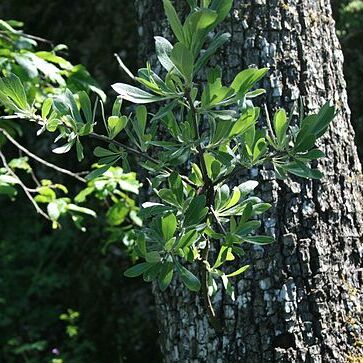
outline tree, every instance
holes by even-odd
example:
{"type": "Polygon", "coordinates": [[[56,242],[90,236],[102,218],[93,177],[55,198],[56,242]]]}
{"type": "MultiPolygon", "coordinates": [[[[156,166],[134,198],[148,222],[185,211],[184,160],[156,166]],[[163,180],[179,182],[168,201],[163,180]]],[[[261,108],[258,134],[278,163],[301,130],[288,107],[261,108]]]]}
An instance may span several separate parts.
{"type": "MultiPolygon", "coordinates": [[[[314,111],[326,99],[331,99],[338,108],[338,114],[328,134],[320,144],[328,157],[321,164],[327,173],[323,181],[304,181],[298,178],[288,183],[276,180],[270,170],[261,170],[262,187],[260,191],[266,201],[275,201],[271,216],[263,220],[265,231],[275,231],[278,241],[267,248],[251,248],[246,259],[253,266],[234,286],[238,297],[234,303],[221,292],[215,299],[218,313],[224,324],[223,332],[216,331],[208,321],[202,299],[175,284],[163,293],[154,288],[161,333],[161,345],[165,362],[342,362],[360,356],[359,349],[359,268],[362,262],[360,254],[362,230],[361,201],[361,169],[354,142],[342,68],[343,58],[335,32],[329,0],[318,1],[235,1],[229,21],[220,26],[233,35],[217,63],[227,70],[226,80],[231,80],[238,70],[254,64],[260,67],[270,66],[270,74],[262,83],[268,90],[266,101],[270,110],[283,106],[290,110],[301,98],[306,112],[314,111]]],[[[162,34],[170,36],[162,19],[162,6],[160,1],[138,0],[137,5],[139,16],[141,53],[149,55],[152,49],[152,36],[162,34]]],[[[185,7],[178,2],[180,16],[185,15],[185,7]]]]}
{"type": "MultiPolygon", "coordinates": [[[[294,216],[297,205],[281,203],[286,196],[280,196],[280,206],[284,208],[284,213],[276,213],[262,219],[266,232],[280,238],[279,254],[261,247],[273,241],[271,236],[255,234],[261,223],[256,217],[267,211],[271,205],[258,198],[249,196],[258,185],[256,181],[239,182],[232,190],[224,183],[243,173],[257,175],[255,167],[267,163],[273,170],[266,167],[260,171],[262,178],[261,196],[273,201],[276,189],[268,187],[266,181],[276,176],[283,180],[290,174],[309,179],[321,179],[321,172],[311,167],[310,162],[325,156],[315,145],[328,128],[336,110],[327,103],[316,113],[295,118],[293,109],[288,120],[283,109],[276,110],[272,122],[266,107],[266,125],[256,125],[261,109],[253,105],[252,100],[266,92],[253,86],[268,73],[268,68],[251,68],[240,72],[224,86],[221,80],[222,73],[219,67],[205,67],[213,53],[231,36],[227,33],[212,35],[207,49],[201,51],[208,36],[228,14],[233,0],[205,0],[200,3],[188,0],[191,10],[183,26],[170,0],[163,0],[165,11],[177,42],[173,45],[164,38],[156,37],[156,51],[159,62],[167,71],[166,76],[155,74],[150,66],[140,69],[136,78],[119,59],[120,64],[133,81],[141,84],[148,92],[128,84],[117,83],[112,86],[119,95],[108,118],[102,113],[106,135],[95,134],[96,112],[86,91],[75,93],[68,89],[38,105],[31,102],[19,77],[9,72],[0,81],[0,101],[14,117],[31,121],[40,127],[38,134],[47,131],[59,133],[57,140],[65,139],[65,144],[53,150],[56,154],[65,153],[74,147],[80,162],[84,157],[83,144],[87,136],[107,144],[110,148],[96,147],[94,152],[102,166],[87,176],[89,180],[97,178],[121,160],[125,170],[130,168],[129,159],[132,154],[149,173],[151,185],[158,204],[152,200],[144,204],[141,213],[143,225],[135,234],[135,254],[146,261],[126,270],[125,275],[131,277],[142,275],[146,281],[157,281],[161,291],[165,291],[177,275],[167,294],[155,293],[160,301],[162,321],[170,326],[188,324],[188,332],[196,338],[196,348],[192,353],[183,351],[184,342],[178,347],[173,339],[166,340],[166,347],[173,345],[172,353],[165,349],[167,361],[192,360],[202,361],[271,360],[271,346],[283,360],[313,360],[329,353],[315,351],[321,337],[326,338],[318,347],[334,349],[334,342],[329,344],[329,330],[316,325],[325,323],[319,299],[311,288],[320,289],[319,281],[333,281],[338,274],[326,274],[328,264],[320,250],[323,238],[334,238],[337,231],[346,239],[338,242],[349,246],[348,226],[342,222],[333,232],[328,231],[337,212],[325,212],[325,204],[320,200],[331,184],[288,183],[274,182],[286,193],[299,194],[302,210],[294,216]],[[170,293],[191,299],[186,289],[204,294],[194,296],[195,306],[191,304],[171,310],[170,293]],[[148,106],[136,106],[134,114],[121,115],[121,99],[148,106]],[[230,279],[246,271],[249,266],[240,262],[257,259],[244,279],[233,287],[230,279]],[[125,129],[133,147],[114,140],[125,129]],[[306,227],[304,239],[297,233],[300,225],[306,227]],[[253,245],[247,259],[244,248],[246,243],[253,245]],[[308,198],[313,198],[314,206],[323,216],[314,213],[308,198]],[[219,304],[217,314],[210,297],[216,292],[215,304],[219,304]],[[160,103],[158,111],[153,113],[150,103],[160,103]],[[189,308],[193,315],[186,321],[183,316],[189,308]],[[308,246],[309,253],[301,254],[303,242],[308,246]],[[309,340],[313,340],[308,350],[300,347],[309,340]],[[236,271],[230,267],[231,261],[238,263],[236,271]],[[279,301],[284,309],[282,316],[278,309],[279,301]],[[224,288],[218,288],[216,280],[221,281],[224,288]],[[164,131],[168,139],[159,138],[164,131]],[[256,343],[262,346],[262,354],[258,349],[256,343]],[[309,258],[309,265],[304,264],[305,258],[309,258]],[[205,81],[198,81],[198,73],[205,81]],[[299,236],[298,247],[294,245],[299,236]]],[[[47,198],[42,188],[30,189],[25,186],[1,153],[4,190],[19,184],[40,213],[57,227],[59,216],[65,212],[95,214],[89,210],[72,204],[70,200],[47,198]],[[38,206],[37,202],[48,203],[47,214],[38,206]],[[31,193],[41,194],[33,199],[31,193]]],[[[282,90],[269,96],[267,100],[283,94],[282,90]]],[[[335,257],[335,248],[324,250],[335,257]]],[[[12,34],[19,34],[8,25],[4,24],[12,34]]],[[[301,72],[310,70],[299,63],[301,72]]],[[[332,160],[327,143],[322,143],[332,160]]],[[[5,137],[15,145],[6,132],[2,131],[5,137]]],[[[291,7],[283,6],[284,11],[291,12],[291,7]]],[[[321,86],[316,78],[314,86],[321,86]]],[[[351,315],[347,323],[354,323],[351,315]]]]}

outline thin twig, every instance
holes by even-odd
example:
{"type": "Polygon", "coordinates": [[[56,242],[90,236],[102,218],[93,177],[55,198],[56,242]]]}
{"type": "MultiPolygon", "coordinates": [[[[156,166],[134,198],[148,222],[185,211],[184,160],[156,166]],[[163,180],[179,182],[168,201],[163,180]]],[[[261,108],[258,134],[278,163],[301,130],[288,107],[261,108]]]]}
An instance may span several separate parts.
{"type": "Polygon", "coordinates": [[[6,116],[1,116],[0,119],[5,119],[3,120],[12,119],[17,119],[22,118],[18,115],[8,115],[6,116]]]}
{"type": "Polygon", "coordinates": [[[226,229],[225,229],[216,213],[213,207],[214,206],[210,206],[209,208],[211,213],[215,220],[221,232],[226,235],[227,233],[226,229]]]}
{"type": "Polygon", "coordinates": [[[33,170],[31,170],[30,173],[33,180],[37,186],[37,187],[41,187],[41,183],[40,182],[36,176],[33,170]]]}
{"type": "Polygon", "coordinates": [[[116,53],[114,53],[114,55],[121,68],[131,79],[135,80],[135,76],[132,73],[126,66],[123,62],[119,55],[116,53]]]}
{"type": "Polygon", "coordinates": [[[211,324],[218,333],[221,333],[223,329],[222,328],[221,320],[217,317],[211,300],[209,295],[208,286],[208,274],[209,274],[207,265],[208,263],[208,257],[210,248],[209,243],[209,239],[206,242],[206,248],[204,248],[202,255],[201,267],[202,269],[201,273],[202,281],[202,290],[204,303],[210,320],[211,324]]]}
{"type": "Polygon", "coordinates": [[[270,118],[268,109],[266,103],[264,105],[265,115],[266,113],[266,119],[268,127],[268,129],[270,132],[272,138],[274,138],[274,132],[272,127],[271,120],[270,118]]]}
{"type": "MultiPolygon", "coordinates": [[[[43,38],[36,36],[21,32],[22,31],[17,31],[14,33],[10,33],[12,34],[26,38],[38,41],[44,43],[49,44],[52,46],[53,46],[53,42],[44,38],[43,38]]],[[[0,34],[4,34],[5,35],[9,34],[9,32],[4,31],[0,31],[0,34]]]]}
{"type": "MultiPolygon", "coordinates": [[[[109,138],[109,137],[92,132],[88,136],[95,139],[111,144],[113,144],[124,149],[128,152],[152,162],[157,165],[161,163],[150,156],[146,153],[141,152],[135,149],[117,141],[109,138]]],[[[77,174],[59,167],[50,163],[44,164],[65,174],[72,176],[83,182],[86,182],[86,180],[82,178],[77,174]]],[[[44,125],[46,121],[41,118],[41,116],[33,115],[31,117],[27,117],[28,119],[37,123],[37,124],[44,125]]],[[[15,145],[26,153],[31,153],[19,144],[4,130],[0,128],[0,132],[3,132],[5,136],[9,135],[12,140],[16,143],[15,145]]],[[[198,187],[186,176],[181,175],[182,180],[194,188],[198,187]]],[[[45,161],[33,154],[27,154],[30,156],[39,161],[44,163],[45,161]]],[[[174,171],[170,168],[165,166],[164,170],[170,174],[174,171]]],[[[20,116],[12,115],[10,116],[0,117],[1,118],[18,118],[20,116]]]]}
{"type": "Polygon", "coordinates": [[[30,157],[42,164],[59,172],[70,176],[86,184],[86,180],[78,175],[78,174],[62,168],[47,161],[39,157],[28,150],[23,146],[18,143],[8,132],[1,128],[0,127],[0,132],[2,132],[7,139],[15,146],[26,154],[30,157]]]}
{"type": "Polygon", "coordinates": [[[8,42],[13,42],[13,40],[9,37],[3,34],[0,34],[0,39],[3,39],[7,41],[8,42]]]}
{"type": "MultiPolygon", "coordinates": [[[[131,153],[141,158],[148,160],[157,165],[161,163],[160,162],[149,155],[131,147],[124,144],[113,139],[108,138],[107,136],[96,134],[98,133],[92,133],[88,135],[92,138],[117,146],[124,149],[130,153],[131,153]]],[[[193,187],[197,186],[187,177],[183,175],[181,175],[182,180],[188,184],[193,187]]],[[[164,169],[167,173],[171,174],[174,171],[166,166],[164,169]]]]}
{"type": "Polygon", "coordinates": [[[42,210],[34,199],[31,194],[32,189],[26,187],[19,177],[15,174],[8,164],[5,157],[1,151],[0,152],[0,158],[5,168],[9,174],[10,175],[16,179],[26,195],[33,205],[37,212],[38,213],[48,220],[51,220],[49,216],[42,210]]]}

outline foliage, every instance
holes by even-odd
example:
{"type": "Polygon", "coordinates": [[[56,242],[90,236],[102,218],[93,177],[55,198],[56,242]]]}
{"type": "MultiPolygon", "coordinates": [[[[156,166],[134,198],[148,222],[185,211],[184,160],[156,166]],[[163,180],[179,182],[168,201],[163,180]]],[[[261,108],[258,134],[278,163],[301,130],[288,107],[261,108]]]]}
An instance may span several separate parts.
{"type": "Polygon", "coordinates": [[[128,170],[130,154],[137,157],[140,166],[147,170],[153,195],[140,211],[144,226],[137,230],[136,254],[145,261],[128,269],[124,275],[132,277],[142,275],[145,281],[157,281],[162,291],[167,288],[176,272],[187,288],[197,292],[203,287],[206,298],[216,292],[216,279],[220,278],[226,290],[233,298],[234,294],[229,279],[245,271],[249,266],[244,266],[233,272],[228,272],[228,263],[243,255],[245,243],[264,245],[273,242],[273,237],[256,234],[261,224],[257,217],[271,207],[253,194],[258,182],[248,181],[236,186],[231,190],[228,184],[239,171],[269,163],[273,165],[277,177],[284,179],[290,174],[305,178],[319,179],[323,173],[310,167],[310,162],[325,156],[314,144],[324,134],[335,114],[334,108],[327,103],[315,114],[303,117],[295,124],[282,108],[276,112],[271,121],[266,111],[267,127],[257,126],[261,108],[253,106],[253,99],[264,94],[265,90],[254,88],[269,70],[248,68],[238,73],[230,85],[223,85],[221,68],[207,68],[208,60],[229,38],[228,34],[216,34],[207,42],[208,35],[225,18],[232,6],[232,0],[214,1],[203,1],[199,8],[195,2],[191,2],[191,12],[182,23],[170,0],[163,0],[165,11],[177,41],[174,45],[162,37],[156,37],[156,54],[165,72],[159,75],[154,72],[149,63],[134,76],[121,61],[122,67],[138,86],[122,83],[113,84],[113,88],[119,95],[114,104],[111,116],[103,118],[107,135],[95,134],[96,102],[93,107],[88,94],[82,91],[74,93],[70,90],[45,100],[39,113],[26,96],[21,81],[13,74],[4,77],[0,86],[1,102],[18,117],[27,119],[39,126],[38,134],[48,131],[58,134],[56,141],[64,141],[52,151],[60,155],[75,148],[79,162],[84,158],[83,145],[88,136],[108,144],[108,148],[97,147],[94,152],[102,167],[88,175],[87,180],[97,178],[119,162],[128,170]],[[122,99],[137,104],[133,113],[122,114],[122,99]],[[192,262],[201,262],[203,284],[189,266],[192,262]],[[128,146],[115,140],[118,134],[125,132],[133,146],[128,146]],[[210,249],[218,250],[214,259],[208,259],[210,249]],[[198,80],[205,75],[204,83],[198,80]]]}
{"type": "Polygon", "coordinates": [[[266,244],[273,242],[273,237],[254,234],[261,224],[256,217],[270,208],[270,205],[251,195],[258,183],[250,180],[231,189],[226,184],[233,174],[241,168],[250,168],[269,162],[273,164],[277,176],[284,179],[290,174],[308,178],[321,178],[321,172],[310,167],[309,162],[325,155],[315,145],[317,139],[323,135],[334,116],[334,108],[327,104],[316,114],[302,118],[297,126],[291,126],[285,110],[277,110],[267,129],[256,126],[261,110],[253,106],[252,99],[264,93],[263,89],[252,90],[254,86],[267,73],[268,69],[249,69],[241,71],[229,86],[222,85],[222,69],[204,69],[213,53],[228,39],[228,34],[218,34],[211,39],[207,48],[203,49],[207,36],[227,15],[232,5],[230,0],[205,2],[199,7],[191,6],[191,11],[182,25],[170,0],[164,0],[165,11],[177,41],[174,45],[160,36],[156,40],[156,53],[167,74],[163,77],[153,72],[149,64],[135,76],[122,64],[134,81],[144,86],[147,90],[123,83],[117,83],[112,87],[120,96],[115,102],[111,116],[104,120],[107,136],[94,134],[95,110],[86,92],[74,94],[69,90],[44,102],[41,114],[37,113],[25,95],[21,82],[15,75],[5,76],[0,87],[2,103],[20,117],[29,119],[40,127],[38,134],[45,131],[58,132],[57,140],[65,140],[63,145],[52,151],[58,153],[66,153],[75,145],[79,161],[83,160],[82,141],[86,135],[108,142],[110,148],[95,148],[95,155],[100,158],[99,163],[105,165],[87,177],[91,179],[103,173],[121,159],[127,164],[128,152],[140,156],[142,166],[150,172],[150,184],[158,201],[144,203],[142,213],[145,226],[138,233],[136,252],[145,261],[129,269],[125,274],[131,277],[142,275],[146,281],[158,280],[161,289],[167,289],[176,271],[188,289],[199,292],[201,282],[185,265],[189,262],[201,260],[205,267],[209,292],[214,294],[216,286],[215,279],[220,277],[226,289],[233,297],[233,292],[228,279],[246,270],[245,266],[227,275],[221,267],[244,253],[241,246],[245,243],[266,244]],[[121,114],[121,99],[138,104],[134,112],[127,116],[121,114]],[[136,149],[114,142],[115,137],[124,130],[136,149]],[[210,244],[220,249],[214,262],[207,261],[210,244]],[[156,113],[148,120],[150,114],[144,104],[161,103],[156,113]],[[200,83],[194,81],[202,68],[206,75],[206,82],[200,83]],[[158,138],[162,129],[169,134],[167,140],[158,138]]]}
{"type": "MultiPolygon", "coordinates": [[[[22,82],[28,99],[35,107],[39,107],[49,95],[60,94],[69,89],[75,92],[83,90],[88,92],[94,90],[104,101],[106,96],[103,91],[99,88],[83,65],[79,65],[73,66],[69,61],[61,57],[58,53],[66,48],[65,44],[54,47],[51,51],[37,50],[37,37],[26,35],[21,28],[23,23],[15,21],[5,21],[0,19],[0,61],[2,73],[6,75],[11,73],[17,75],[22,82]]],[[[21,129],[16,123],[9,120],[0,120],[0,127],[6,128],[11,134],[21,133],[21,129]]],[[[40,38],[40,41],[47,41],[40,38]]]]}
{"type": "MultiPolygon", "coordinates": [[[[35,109],[44,114],[49,106],[51,97],[61,96],[68,88],[75,92],[93,92],[104,100],[104,94],[83,66],[74,66],[58,55],[58,49],[47,51],[40,50],[32,36],[22,33],[19,22],[1,22],[0,60],[5,81],[1,95],[6,116],[0,118],[1,156],[0,181],[0,195],[3,215],[7,217],[0,224],[1,235],[0,294],[1,313],[0,326],[0,360],[15,362],[21,359],[29,362],[58,361],[75,362],[94,361],[116,361],[127,357],[142,361],[143,350],[153,349],[153,344],[145,343],[140,339],[148,334],[141,329],[140,321],[152,331],[153,323],[148,321],[148,309],[138,306],[137,295],[128,292],[129,299],[124,299],[125,291],[115,288],[120,282],[121,271],[130,254],[135,260],[133,249],[134,239],[133,224],[140,224],[138,209],[134,198],[138,195],[140,184],[136,179],[135,173],[125,172],[118,166],[111,168],[104,174],[89,181],[84,180],[81,173],[72,173],[39,157],[25,147],[26,141],[30,137],[27,126],[17,118],[23,114],[13,114],[10,108],[32,113],[35,109]],[[64,226],[57,234],[48,236],[50,231],[36,221],[22,201],[21,189],[29,196],[32,202],[45,217],[50,219],[54,227],[64,226]],[[80,312],[79,318],[67,324],[60,320],[60,316],[67,313],[70,306],[80,312]],[[44,178],[44,170],[36,164],[56,170],[59,182],[38,178],[38,174],[44,178]],[[17,208],[6,210],[6,201],[18,199],[17,208]],[[12,81],[5,80],[21,80],[20,89],[12,89],[12,81]],[[89,235],[77,233],[70,220],[82,231],[88,230],[89,235]],[[134,305],[135,309],[128,308],[128,316],[122,314],[127,304],[134,305]],[[14,158],[14,147],[19,149],[23,156],[14,158]],[[76,329],[79,333],[71,337],[65,334],[76,329]],[[102,338],[97,336],[102,322],[102,338]],[[104,313],[106,306],[110,314],[107,318],[104,313]],[[18,62],[23,57],[27,58],[28,62],[18,62]],[[25,97],[30,107],[21,102],[25,97]],[[35,67],[39,64],[43,66],[39,69],[35,67]],[[20,90],[20,98],[15,95],[20,90]],[[59,173],[67,177],[60,178],[59,173]],[[9,101],[14,96],[16,101],[9,101]]],[[[31,139],[31,148],[40,151],[48,144],[44,138],[36,143],[31,139]]],[[[146,300],[149,294],[137,287],[146,300]]],[[[101,167],[94,164],[93,169],[97,170],[101,167]]]]}
{"type": "MultiPolygon", "coordinates": [[[[34,37],[23,33],[19,28],[22,24],[18,22],[0,20],[0,60],[3,74],[7,76],[0,80],[1,87],[0,98],[6,110],[11,110],[15,112],[14,116],[21,118],[31,117],[38,108],[43,118],[48,116],[54,101],[49,97],[55,97],[60,103],[64,95],[70,92],[80,92],[80,102],[88,99],[88,92],[93,91],[105,102],[106,96],[82,65],[73,66],[70,62],[58,55],[57,51],[64,49],[64,45],[57,46],[51,51],[40,51],[36,49],[37,44],[34,37]]],[[[93,210],[77,205],[77,201],[83,204],[87,195],[92,193],[104,200],[110,198],[111,203],[108,215],[119,219],[119,223],[109,220],[111,225],[120,225],[128,215],[139,224],[135,202],[124,192],[129,192],[138,195],[139,184],[135,178],[135,174],[123,174],[122,168],[116,168],[101,179],[96,179],[82,191],[74,201],[67,197],[58,197],[56,191],[68,195],[68,190],[64,185],[47,180],[37,181],[37,186],[33,190],[24,186],[20,178],[13,171],[17,169],[35,175],[27,157],[14,159],[7,163],[4,155],[1,155],[4,168],[0,170],[0,194],[5,194],[14,198],[18,191],[13,187],[20,184],[28,195],[32,193],[36,194],[34,198],[30,197],[38,212],[42,213],[37,203],[47,203],[47,216],[53,223],[54,229],[59,226],[58,219],[63,215],[70,215],[78,227],[84,229],[81,224],[83,214],[97,217],[93,210]],[[118,211],[121,215],[117,216],[118,211]]],[[[13,120],[13,116],[0,118],[0,136],[18,146],[16,142],[11,135],[22,135],[22,128],[17,121],[13,120]]],[[[48,132],[57,127],[57,121],[54,113],[49,116],[48,132]]],[[[86,184],[86,181],[76,174],[55,167],[57,171],[65,172],[86,184]]],[[[83,153],[83,148],[78,147],[78,154],[83,153]]],[[[50,165],[37,157],[36,160],[50,165]]],[[[56,152],[63,152],[59,148],[56,152]]]]}

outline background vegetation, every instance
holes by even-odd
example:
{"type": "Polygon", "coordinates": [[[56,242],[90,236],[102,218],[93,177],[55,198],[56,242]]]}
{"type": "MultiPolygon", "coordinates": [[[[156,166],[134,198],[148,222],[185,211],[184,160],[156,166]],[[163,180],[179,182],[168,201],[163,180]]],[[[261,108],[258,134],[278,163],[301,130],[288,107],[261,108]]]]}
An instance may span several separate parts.
{"type": "MultiPolygon", "coordinates": [[[[94,226],[87,235],[79,231],[70,223],[64,225],[61,231],[54,232],[39,219],[26,203],[11,204],[6,198],[0,197],[1,213],[0,232],[0,362],[62,362],[87,362],[160,361],[156,340],[157,330],[153,317],[152,301],[148,285],[133,279],[125,281],[122,274],[129,262],[129,257],[121,243],[105,249],[105,232],[94,226]]],[[[83,63],[106,91],[113,82],[122,80],[122,75],[112,53],[120,53],[130,68],[136,69],[135,60],[137,56],[137,26],[132,2],[125,0],[80,0],[76,2],[68,0],[9,0],[0,3],[0,18],[24,20],[26,32],[50,39],[56,44],[63,43],[69,45],[69,57],[73,64],[83,63]]],[[[356,129],[358,147],[363,158],[363,104],[361,99],[363,92],[363,54],[361,45],[363,40],[363,0],[333,0],[338,31],[345,55],[345,69],[353,121],[356,129]]],[[[41,141],[36,149],[43,149],[41,141]]],[[[71,164],[72,160],[63,160],[71,164]]]]}

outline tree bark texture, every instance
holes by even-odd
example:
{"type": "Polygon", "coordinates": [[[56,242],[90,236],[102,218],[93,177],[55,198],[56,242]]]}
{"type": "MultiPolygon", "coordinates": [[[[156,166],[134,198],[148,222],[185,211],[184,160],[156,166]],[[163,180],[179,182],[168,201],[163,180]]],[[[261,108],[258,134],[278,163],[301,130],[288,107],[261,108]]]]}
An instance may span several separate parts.
{"type": "MultiPolygon", "coordinates": [[[[263,219],[264,232],[275,235],[277,242],[265,248],[250,248],[245,262],[251,263],[251,269],[241,277],[235,278],[236,302],[219,292],[213,300],[224,326],[223,334],[217,334],[209,323],[201,296],[189,293],[177,280],[164,294],[154,287],[161,335],[161,347],[165,362],[242,362],[246,363],[273,362],[354,362],[354,358],[363,358],[361,347],[362,325],[361,319],[362,253],[362,177],[351,125],[343,72],[343,56],[337,39],[329,0],[234,0],[233,12],[221,27],[232,34],[231,40],[213,63],[223,66],[225,82],[229,82],[237,72],[252,65],[270,67],[270,72],[261,85],[267,89],[266,101],[271,112],[281,105],[290,111],[294,104],[303,101],[305,113],[313,112],[329,98],[339,111],[327,135],[319,144],[328,157],[318,164],[325,175],[323,181],[307,181],[297,178],[287,182],[277,181],[272,171],[265,168],[258,173],[261,183],[260,191],[261,197],[274,205],[272,212],[263,219]]],[[[142,59],[154,52],[152,36],[158,35],[170,36],[163,14],[161,0],[138,0],[137,7],[139,18],[140,52],[142,59]]],[[[185,2],[178,0],[176,6],[185,13],[185,2]]],[[[252,171],[250,176],[256,177],[257,171],[252,171]]]]}

